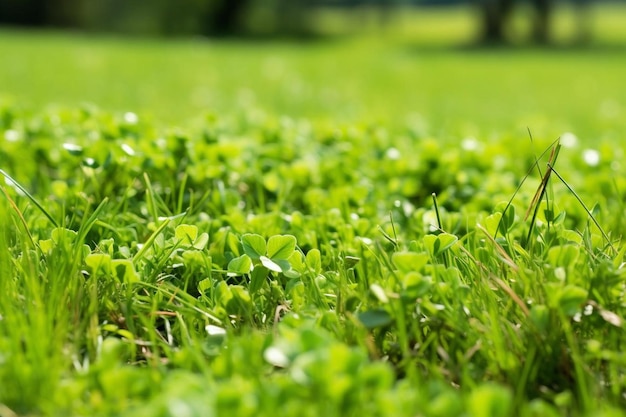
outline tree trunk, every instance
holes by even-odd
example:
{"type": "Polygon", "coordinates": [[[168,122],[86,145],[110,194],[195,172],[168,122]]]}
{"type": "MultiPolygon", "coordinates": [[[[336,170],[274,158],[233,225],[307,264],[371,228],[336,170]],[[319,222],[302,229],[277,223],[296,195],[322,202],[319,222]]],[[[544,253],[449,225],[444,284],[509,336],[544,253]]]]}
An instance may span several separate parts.
{"type": "Polygon", "coordinates": [[[507,18],[509,17],[512,7],[512,0],[480,0],[480,4],[483,21],[483,29],[482,38],[483,42],[493,44],[505,42],[505,32],[504,30],[507,18]]]}
{"type": "Polygon", "coordinates": [[[209,18],[210,23],[206,27],[206,34],[220,36],[230,36],[238,33],[239,29],[239,24],[238,20],[243,10],[247,7],[249,0],[222,0],[209,18]]]}
{"type": "Polygon", "coordinates": [[[553,4],[552,0],[533,0],[533,4],[536,13],[534,22],[533,35],[533,39],[535,42],[543,44],[548,43],[550,36],[549,30],[550,24],[550,18],[553,4]]]}

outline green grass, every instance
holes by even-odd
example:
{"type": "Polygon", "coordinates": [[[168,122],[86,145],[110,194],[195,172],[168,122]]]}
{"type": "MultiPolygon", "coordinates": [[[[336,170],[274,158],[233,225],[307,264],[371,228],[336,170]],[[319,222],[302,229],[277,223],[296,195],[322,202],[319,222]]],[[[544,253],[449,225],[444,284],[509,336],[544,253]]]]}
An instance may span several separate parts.
{"type": "Polygon", "coordinates": [[[112,111],[131,111],[149,115],[159,124],[184,124],[206,112],[229,114],[238,108],[255,109],[268,113],[331,123],[371,121],[402,126],[414,124],[436,138],[483,134],[512,133],[521,137],[529,126],[539,136],[555,138],[564,131],[572,131],[583,138],[596,139],[600,136],[615,136],[624,130],[624,91],[621,69],[625,65],[622,24],[623,9],[606,6],[595,11],[594,31],[596,48],[537,49],[524,47],[511,51],[465,48],[476,30],[470,14],[461,11],[445,14],[439,12],[402,16],[395,31],[356,37],[348,36],[330,41],[216,42],[197,40],[150,40],[43,33],[0,32],[0,55],[4,57],[0,71],[1,95],[27,107],[38,108],[55,103],[74,106],[88,101],[112,111]]]}
{"type": "Polygon", "coordinates": [[[624,284],[624,205],[622,57],[606,38],[601,49],[487,51],[428,45],[409,33],[390,35],[384,40],[352,38],[301,45],[283,42],[267,43],[85,39],[72,35],[2,32],[0,54],[11,59],[1,66],[3,101],[0,116],[0,415],[311,416],[616,416],[624,414],[624,284]],[[284,72],[276,79],[267,68],[284,72]]]}

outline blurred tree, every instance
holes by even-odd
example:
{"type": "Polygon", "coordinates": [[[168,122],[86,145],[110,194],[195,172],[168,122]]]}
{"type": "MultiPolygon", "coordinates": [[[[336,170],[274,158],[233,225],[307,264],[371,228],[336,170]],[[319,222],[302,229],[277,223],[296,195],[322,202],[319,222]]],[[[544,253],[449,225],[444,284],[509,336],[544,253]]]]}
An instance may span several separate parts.
{"type": "Polygon", "coordinates": [[[80,22],[82,0],[0,0],[0,23],[29,26],[75,27],[80,22]]]}
{"type": "MultiPolygon", "coordinates": [[[[487,43],[502,43],[506,41],[505,27],[513,9],[514,4],[514,0],[480,0],[479,4],[482,12],[483,20],[483,29],[482,40],[487,43]]],[[[531,0],[531,4],[534,8],[533,31],[533,41],[540,43],[545,43],[549,40],[550,20],[553,7],[553,0],[531,0]]]]}
{"type": "Polygon", "coordinates": [[[502,43],[505,39],[504,28],[512,9],[513,4],[513,0],[480,0],[480,5],[482,13],[483,23],[483,29],[482,40],[486,43],[502,43]]]}
{"type": "Polygon", "coordinates": [[[41,6],[41,1],[37,0],[2,0],[0,3],[0,24],[9,24],[31,26],[43,25],[45,22],[45,11],[41,6]]]}
{"type": "Polygon", "coordinates": [[[550,17],[552,13],[553,5],[553,0],[531,0],[535,10],[535,16],[533,32],[533,38],[536,43],[546,43],[549,41],[550,21],[550,17]]]}
{"type": "Polygon", "coordinates": [[[205,15],[203,18],[203,25],[202,32],[206,35],[225,36],[237,34],[241,30],[239,22],[242,15],[250,4],[250,0],[222,0],[214,3],[218,3],[214,7],[210,7],[205,10],[205,15]]]}
{"type": "Polygon", "coordinates": [[[310,35],[310,19],[309,8],[311,1],[307,0],[278,0],[275,5],[274,12],[277,18],[276,22],[275,31],[279,34],[283,35],[302,36],[310,35]]]}
{"type": "MultiPolygon", "coordinates": [[[[0,23],[35,26],[70,27],[91,30],[153,35],[184,35],[225,36],[254,35],[305,36],[314,34],[314,10],[320,7],[354,8],[353,21],[359,23],[360,10],[366,11],[370,17],[372,11],[376,12],[383,27],[391,24],[396,6],[413,4],[418,5],[445,5],[473,1],[479,6],[482,23],[482,40],[486,43],[504,43],[507,39],[507,24],[518,0],[149,0],[107,0],[103,1],[87,0],[0,0],[0,23]]],[[[534,12],[532,36],[535,42],[544,43],[549,40],[550,20],[555,0],[525,0],[531,4],[534,12]]],[[[578,5],[579,41],[588,38],[589,30],[586,10],[590,0],[571,0],[578,5]]]]}

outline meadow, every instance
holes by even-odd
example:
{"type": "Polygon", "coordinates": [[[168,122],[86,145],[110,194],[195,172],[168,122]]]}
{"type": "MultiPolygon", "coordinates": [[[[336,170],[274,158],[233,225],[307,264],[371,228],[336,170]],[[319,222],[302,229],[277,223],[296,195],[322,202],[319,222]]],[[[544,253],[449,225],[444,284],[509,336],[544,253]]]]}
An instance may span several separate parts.
{"type": "MultiPolygon", "coordinates": [[[[595,40],[589,46],[479,48],[466,42],[476,28],[467,9],[404,17],[392,32],[366,27],[361,34],[337,34],[325,39],[252,41],[164,40],[49,32],[0,31],[0,275],[0,415],[307,416],[622,416],[626,405],[624,338],[624,232],[626,97],[626,46],[619,42],[626,12],[613,4],[596,11],[595,40]]],[[[330,26],[338,16],[322,16],[330,26]]]]}

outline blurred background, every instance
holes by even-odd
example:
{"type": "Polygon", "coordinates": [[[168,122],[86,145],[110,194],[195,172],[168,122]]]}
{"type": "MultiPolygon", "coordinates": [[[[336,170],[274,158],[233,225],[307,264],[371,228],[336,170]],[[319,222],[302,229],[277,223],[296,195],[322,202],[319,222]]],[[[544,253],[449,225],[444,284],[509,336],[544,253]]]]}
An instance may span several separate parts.
{"type": "Polygon", "coordinates": [[[54,105],[67,106],[92,105],[115,112],[135,112],[160,124],[180,124],[209,115],[234,115],[286,117],[314,122],[386,124],[441,138],[486,137],[508,134],[527,138],[527,127],[538,135],[553,139],[565,131],[594,140],[601,137],[619,141],[626,129],[626,1],[557,0],[277,0],[0,0],[0,104],[34,109],[54,105]]]}
{"type": "Polygon", "coordinates": [[[199,35],[204,36],[320,36],[357,31],[374,26],[384,27],[399,24],[398,18],[417,13],[422,9],[448,9],[471,8],[476,21],[478,41],[499,42],[516,39],[524,34],[536,42],[548,42],[553,26],[558,26],[555,35],[569,29],[572,40],[583,41],[589,38],[592,24],[591,0],[177,0],[113,0],[103,1],[81,0],[1,0],[0,5],[0,24],[40,27],[49,27],[148,35],[177,36],[199,35]],[[562,21],[555,25],[555,18],[562,21]]]}

